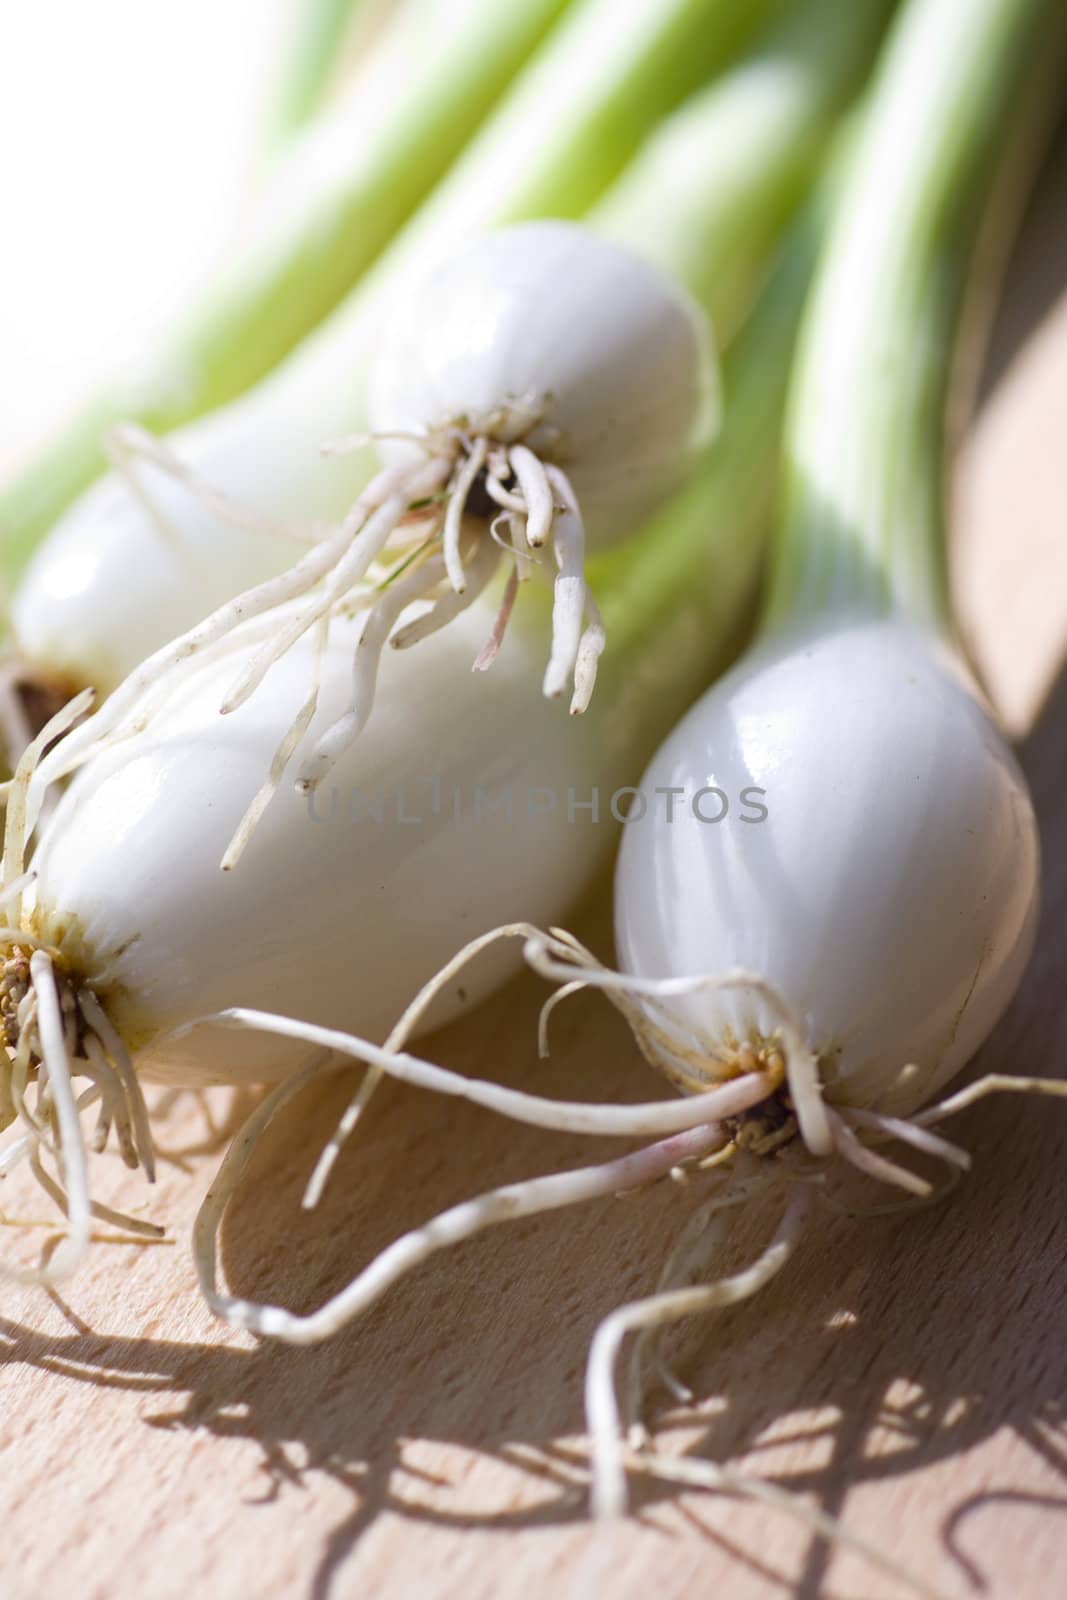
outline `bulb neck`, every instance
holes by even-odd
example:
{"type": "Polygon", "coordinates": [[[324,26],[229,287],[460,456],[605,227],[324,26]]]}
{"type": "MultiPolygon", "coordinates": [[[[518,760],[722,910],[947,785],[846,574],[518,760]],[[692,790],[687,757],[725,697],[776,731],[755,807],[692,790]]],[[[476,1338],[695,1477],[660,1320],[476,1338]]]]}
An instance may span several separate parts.
{"type": "Polygon", "coordinates": [[[909,0],[892,35],[847,172],[806,314],[789,401],[785,448],[785,510],[766,610],[767,624],[830,607],[876,614],[902,613],[938,632],[947,630],[949,614],[945,525],[945,457],[963,332],[974,332],[968,291],[988,286],[989,258],[1003,256],[1005,213],[1013,222],[1039,140],[1051,119],[1049,86],[1057,80],[1065,31],[1059,0],[909,0]]]}

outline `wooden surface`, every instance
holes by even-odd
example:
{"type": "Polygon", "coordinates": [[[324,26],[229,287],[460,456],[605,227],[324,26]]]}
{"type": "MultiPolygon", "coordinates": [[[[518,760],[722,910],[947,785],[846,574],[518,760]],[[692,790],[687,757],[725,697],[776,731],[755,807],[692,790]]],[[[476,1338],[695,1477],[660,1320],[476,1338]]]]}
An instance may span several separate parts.
{"type": "MultiPolygon", "coordinates": [[[[221,1328],[200,1305],[188,1252],[188,1228],[218,1156],[201,1153],[166,1162],[150,1207],[174,1241],[153,1249],[101,1243],[65,1301],[5,1290],[0,1594],[4,1600],[164,1600],[193,1593],[223,1600],[379,1596],[458,1600],[537,1595],[796,1597],[872,1600],[905,1592],[850,1554],[833,1553],[787,1518],[720,1496],[645,1486],[628,1525],[591,1530],[574,1453],[582,1440],[581,1380],[590,1334],[609,1307],[650,1286],[683,1210],[674,1187],[495,1231],[427,1267],[331,1345],[305,1350],[264,1347],[221,1328]]],[[[1067,1592],[1067,1214],[1067,1108],[1001,1100],[972,1110],[954,1129],[975,1153],[976,1171],[944,1206],[907,1217],[829,1221],[776,1284],[751,1305],[686,1331],[679,1365],[700,1399],[691,1409],[655,1412],[663,1442],[775,1479],[890,1551],[947,1596],[1058,1600],[1067,1592]]],[[[1017,1003],[982,1054],[981,1068],[1060,1073],[1067,1058],[1067,681],[1054,686],[1067,624],[1067,150],[1047,178],[1009,289],[988,391],[962,472],[956,581],[970,638],[1022,744],[1046,839],[1045,911],[1038,951],[1017,1003]]],[[[345,1090],[324,1085],[306,1095],[259,1159],[224,1236],[224,1267],[235,1290],[309,1307],[400,1229],[484,1185],[590,1158],[576,1140],[505,1126],[478,1111],[395,1090],[385,1092],[313,1218],[299,1211],[300,1188],[345,1090]]],[[[557,1014],[553,1060],[536,1066],[533,1039],[541,986],[525,978],[431,1047],[447,1063],[567,1096],[645,1098],[652,1087],[632,1045],[600,1000],[583,998],[557,1014]]],[[[203,1136],[201,1110],[187,1099],[160,1127],[170,1150],[203,1136]]],[[[604,890],[575,924],[600,950],[610,948],[604,890]]],[[[41,1201],[13,1182],[3,1196],[8,1213],[41,1214],[41,1201]]],[[[766,1226],[762,1216],[746,1218],[739,1248],[752,1249],[766,1226]]],[[[137,1205],[144,1191],[116,1166],[116,1192],[137,1205]]]]}

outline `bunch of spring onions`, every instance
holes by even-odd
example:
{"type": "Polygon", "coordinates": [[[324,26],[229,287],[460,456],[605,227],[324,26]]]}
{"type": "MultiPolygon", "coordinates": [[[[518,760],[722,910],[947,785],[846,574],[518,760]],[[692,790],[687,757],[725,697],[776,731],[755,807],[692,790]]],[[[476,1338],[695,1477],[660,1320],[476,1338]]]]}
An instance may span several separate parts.
{"type": "MultiPolygon", "coordinates": [[[[215,1233],[248,1151],[234,1147],[197,1223],[197,1257],[203,1288],[214,1308],[237,1325],[301,1343],[327,1337],[431,1253],[497,1222],[617,1193],[683,1168],[696,1201],[654,1295],[612,1313],[595,1335],[586,1387],[597,1509],[610,1515],[625,1508],[625,1480],[614,1372],[623,1338],[638,1332],[628,1385],[629,1420],[636,1425],[659,1330],[677,1319],[753,1295],[792,1257],[817,1205],[850,1169],[923,1202],[935,1186],[886,1145],[894,1142],[944,1164],[951,1182],[970,1159],[932,1127],[992,1090],[1067,1092],[1067,1084],[994,1075],[940,1098],[1006,1008],[1031,950],[1038,902],[1038,841],[1026,784],[954,642],[945,591],[942,488],[949,382],[967,288],[1004,217],[987,203],[998,166],[1014,190],[1049,112],[1042,84],[1062,64],[1063,21],[1048,0],[911,0],[894,31],[816,275],[792,381],[785,449],[786,497],[761,630],[749,652],[680,722],[649,766],[639,790],[645,809],[626,829],[616,877],[617,973],[564,933],[518,924],[478,938],[445,967],[415,1008],[499,936],[522,939],[533,967],[566,986],[549,1003],[588,986],[601,987],[628,1019],[647,1059],[681,1093],[647,1106],[570,1106],[456,1077],[402,1051],[403,1021],[386,1048],[242,1008],[227,1019],[237,1032],[267,1030],[370,1062],[376,1072],[469,1099],[534,1125],[655,1140],[610,1163],[515,1184],[459,1205],[396,1242],[323,1307],[305,1316],[227,1296],[217,1285],[215,1233]],[[722,1242],[725,1220],[767,1190],[782,1194],[782,1219],[762,1256],[735,1275],[699,1284],[722,1242]],[[759,813],[724,825],[725,809],[742,784],[760,798],[759,813]]],[[[685,1475],[646,1447],[642,1470],[681,1481],[685,1475]]],[[[261,1129],[295,1089],[284,1083],[253,1119],[261,1129]]],[[[344,1138],[367,1094],[364,1084],[337,1135],[344,1138]]]]}
{"type": "MultiPolygon", "coordinates": [[[[869,6],[850,31],[826,27],[830,0],[803,0],[794,17],[824,21],[820,31],[774,28],[754,55],[663,126],[625,177],[625,200],[613,206],[613,243],[572,225],[538,224],[551,251],[561,246],[627,295],[631,312],[649,303],[652,327],[678,329],[673,351],[691,351],[688,368],[665,366],[639,320],[591,335],[615,343],[618,361],[644,360],[659,394],[679,393],[673,414],[684,435],[633,460],[619,463],[628,494],[646,510],[689,468],[691,485],[642,537],[610,558],[600,590],[610,647],[593,709],[577,723],[541,697],[541,661],[552,618],[535,593],[517,612],[492,673],[471,675],[471,664],[492,634],[510,579],[503,574],[414,650],[390,649],[380,667],[377,713],[362,738],[337,754],[330,793],[309,800],[277,775],[288,754],[310,753],[345,714],[354,650],[360,663],[376,612],[361,592],[338,591],[230,715],[219,712],[239,673],[255,673],[289,620],[303,622],[325,585],[257,614],[247,598],[215,621],[138,668],[93,717],[50,748],[85,709],[84,693],[29,743],[9,787],[4,846],[4,1012],[9,1018],[4,1120],[23,1124],[10,1161],[55,1146],[70,1199],[71,1247],[52,1260],[49,1275],[65,1272],[80,1256],[91,1214],[85,1162],[72,1156],[74,1079],[91,1079],[82,1097],[101,1104],[97,1145],[115,1128],[127,1157],[151,1169],[141,1078],[193,1083],[280,1078],[301,1066],[307,1051],[267,1036],[240,1044],[223,1028],[180,1032],[203,1013],[271,1003],[283,986],[300,1020],[384,1036],[404,1002],[448,956],[457,922],[486,927],[529,903],[539,918],[556,920],[596,869],[611,841],[610,796],[634,777],[665,724],[684,707],[738,630],[755,577],[768,474],[811,232],[804,226],[728,362],[729,411],[719,449],[693,463],[689,434],[707,411],[707,334],[684,286],[621,247],[629,215],[636,245],[657,214],[666,144],[690,172],[749,92],[768,108],[768,81],[781,85],[779,139],[765,138],[763,163],[746,150],[747,190],[708,164],[706,186],[690,181],[692,227],[717,245],[713,216],[742,217],[744,196],[783,211],[783,174],[798,127],[823,125],[874,49],[885,8],[869,6]],[[48,782],[78,768],[39,838],[31,844],[48,782]],[[52,1001],[70,1021],[65,1038],[47,1022],[52,1001]],[[722,628],[705,631],[706,607],[719,602],[722,628]],[[50,1140],[62,1099],[68,1121],[50,1140]]],[[[577,363],[615,422],[650,404],[645,383],[626,385],[622,412],[585,353],[577,363]]],[[[475,999],[510,968],[509,957],[464,991],[444,995],[438,1018],[475,999]]],[[[498,547],[471,506],[461,524],[496,562],[498,547]]],[[[355,552],[377,513],[339,530],[355,552]]],[[[372,592],[376,606],[406,579],[388,569],[372,592]]],[[[681,265],[704,261],[675,223],[681,265]]],[[[718,275],[704,271],[692,285],[713,300],[718,275]]],[[[485,558],[461,545],[468,577],[485,558]]],[[[734,255],[722,253],[736,295],[734,255]]]]}
{"type": "Polygon", "coordinates": [[[300,1342],[326,1337],[432,1251],[502,1219],[607,1195],[685,1167],[701,1194],[655,1297],[614,1314],[596,1335],[587,1388],[598,1509],[626,1503],[613,1370],[623,1336],[640,1331],[629,1391],[636,1419],[656,1330],[677,1317],[751,1294],[790,1257],[816,1197],[844,1164],[925,1197],[928,1181],[875,1147],[899,1139],[959,1169],[967,1156],[928,1127],[987,1086],[929,1105],[990,1030],[1018,982],[1034,927],[1038,846],[1024,783],[952,643],[943,575],[940,487],[949,365],[996,150],[1033,141],[1035,92],[1018,114],[1020,84],[1051,69],[1054,0],[905,0],[834,210],[790,383],[785,508],[757,643],[674,729],[632,799],[617,875],[617,974],[552,926],[602,861],[623,789],[743,631],[774,483],[788,364],[817,225],[809,209],[770,264],[879,41],[890,4],[860,1],[575,0],[466,154],[347,304],[281,369],[234,406],[165,442],[128,427],[111,442],[123,469],[73,508],[41,549],[15,602],[19,645],[38,665],[110,693],[89,719],[86,689],[25,743],[7,792],[2,876],[0,1121],[20,1125],[0,1172],[25,1159],[67,1215],[67,1237],[45,1267],[12,1272],[54,1283],[83,1258],[94,1215],[149,1231],[90,1197],[89,1154],[114,1136],[126,1160],[151,1176],[154,1148],[141,1085],[280,1080],[225,1161],[196,1226],[195,1255],[206,1298],[230,1322],[300,1342]],[[656,1141],[609,1164],[482,1195],[400,1240],[321,1310],[305,1316],[228,1297],[216,1283],[216,1231],[258,1133],[307,1079],[341,1057],[369,1064],[316,1184],[382,1073],[469,1098],[536,1125],[656,1141]],[[405,1052],[409,1037],[474,1002],[508,972],[520,949],[567,993],[602,986],[679,1097],[642,1106],[568,1105],[455,1077],[405,1052]],[[772,1187],[784,1193],[783,1221],[766,1253],[740,1276],[683,1289],[719,1242],[722,1217],[772,1187]],[[455,930],[505,923],[469,946],[454,956],[455,930]],[[718,396],[707,317],[727,353],[718,396]],[[470,954],[493,947],[496,957],[457,981],[470,954]],[[887,748],[907,794],[886,781],[887,748]]]}

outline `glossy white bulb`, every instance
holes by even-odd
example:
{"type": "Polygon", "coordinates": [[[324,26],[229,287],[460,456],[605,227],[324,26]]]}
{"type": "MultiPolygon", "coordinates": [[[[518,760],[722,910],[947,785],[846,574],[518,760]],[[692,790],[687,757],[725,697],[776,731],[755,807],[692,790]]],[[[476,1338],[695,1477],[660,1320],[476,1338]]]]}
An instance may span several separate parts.
{"type": "MultiPolygon", "coordinates": [[[[633,532],[680,483],[712,436],[717,418],[717,392],[706,317],[690,296],[656,267],[576,223],[539,221],[513,225],[476,240],[394,299],[386,316],[370,380],[369,405],[372,427],[385,433],[445,428],[467,420],[472,431],[511,402],[534,405],[541,419],[523,438],[532,451],[564,468],[576,493],[590,543],[608,544],[633,532]]],[[[379,447],[385,460],[404,460],[414,446],[384,438],[379,447]]]]}
{"type": "MultiPolygon", "coordinates": [[[[220,860],[244,810],[259,789],[282,731],[306,697],[311,646],[307,639],[275,665],[262,691],[231,716],[219,716],[218,702],[237,665],[233,656],[192,676],[187,691],[146,729],[91,760],[67,789],[36,850],[35,927],[63,949],[80,979],[95,988],[144,1072],[184,1083],[276,1078],[301,1062],[302,1050],[284,1041],[203,1028],[160,1049],[152,1043],[162,1031],[230,1005],[253,1005],[380,1039],[465,935],[530,911],[549,920],[560,916],[609,848],[613,829],[568,806],[568,790],[584,800],[605,763],[605,733],[597,716],[576,723],[542,700],[528,660],[539,644],[516,629],[493,674],[473,675],[469,665],[493,618],[482,606],[414,651],[388,652],[379,684],[381,713],[313,798],[283,782],[234,871],[220,871],[220,860]]],[[[347,697],[357,622],[336,628],[324,663],[320,710],[306,737],[311,742],[347,697]]],[[[457,981],[433,1016],[438,1023],[493,988],[521,956],[512,945],[457,981]]]]}
{"type": "MultiPolygon", "coordinates": [[[[135,462],[136,484],[112,471],[73,505],[38,548],[13,596],[14,635],[25,662],[106,694],[150,654],[247,588],[289,568],[307,548],[301,540],[274,536],[219,515],[209,500],[155,464],[135,462]]],[[[374,469],[371,451],[324,461],[322,442],[367,424],[360,362],[344,387],[317,385],[313,350],[292,360],[240,401],[173,435],[172,450],[196,482],[227,495],[234,505],[298,532],[340,520],[374,469]]]]}
{"type": "MultiPolygon", "coordinates": [[[[928,1099],[961,1068],[989,1033],[1017,986],[1034,937],[1040,852],[1026,784],[1005,742],[953,658],[907,622],[842,618],[833,625],[768,638],[696,705],[662,746],[642,780],[650,817],[626,826],[616,880],[616,930],[622,969],[643,979],[745,971],[767,981],[800,1021],[831,1100],[905,1114],[928,1099]],[[692,797],[714,788],[726,794],[730,810],[720,823],[699,820],[692,797]],[[662,821],[669,789],[676,790],[673,822],[662,821]]],[[[708,990],[667,1001],[674,1016],[706,1038],[773,1032],[777,1019],[764,999],[749,992],[708,990]]],[[[704,817],[716,816],[723,804],[707,792],[695,804],[704,817]]]]}

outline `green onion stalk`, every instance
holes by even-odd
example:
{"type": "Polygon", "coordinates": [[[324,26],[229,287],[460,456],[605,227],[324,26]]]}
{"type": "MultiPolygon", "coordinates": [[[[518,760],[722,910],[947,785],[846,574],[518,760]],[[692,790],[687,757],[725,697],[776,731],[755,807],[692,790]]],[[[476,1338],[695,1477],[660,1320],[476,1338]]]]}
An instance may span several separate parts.
{"type": "MultiPolygon", "coordinates": [[[[337,89],[341,75],[346,69],[353,43],[368,35],[368,45],[383,22],[383,0],[296,0],[289,28],[285,31],[284,50],[285,57],[275,96],[271,142],[278,153],[315,118],[337,89]]],[[[412,5],[412,0],[384,0],[384,5],[393,10],[412,5]]]]}
{"type": "Polygon", "coordinates": [[[857,154],[857,171],[833,234],[806,324],[789,416],[786,510],[778,542],[766,624],[838,604],[888,614],[899,610],[938,632],[949,627],[943,463],[951,429],[963,420],[958,378],[970,379],[975,369],[975,336],[987,319],[991,284],[1027,190],[1026,178],[1058,107],[1057,74],[1063,67],[1065,25],[1060,6],[1035,0],[927,0],[908,7],[883,77],[884,113],[857,154]]]}

